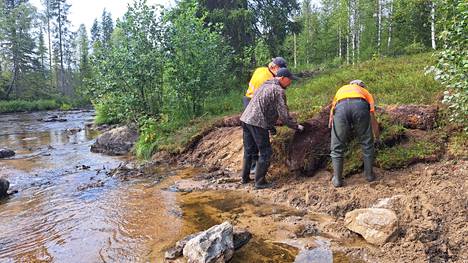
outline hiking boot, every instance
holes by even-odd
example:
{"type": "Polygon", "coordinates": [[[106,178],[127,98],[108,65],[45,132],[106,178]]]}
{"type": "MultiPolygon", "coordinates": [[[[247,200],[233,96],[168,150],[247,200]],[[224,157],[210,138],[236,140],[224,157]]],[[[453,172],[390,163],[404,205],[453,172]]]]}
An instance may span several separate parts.
{"type": "Polygon", "coordinates": [[[333,158],[332,160],[333,172],[332,185],[333,183],[334,187],[342,187],[343,185],[342,170],[343,172],[343,159],[339,159],[333,158]]]}

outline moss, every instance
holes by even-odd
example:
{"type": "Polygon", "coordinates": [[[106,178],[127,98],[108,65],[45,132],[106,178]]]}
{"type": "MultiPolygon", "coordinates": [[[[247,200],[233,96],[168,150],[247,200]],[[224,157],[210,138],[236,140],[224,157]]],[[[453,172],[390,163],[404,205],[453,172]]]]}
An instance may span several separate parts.
{"type": "Polygon", "coordinates": [[[441,145],[429,139],[410,139],[408,142],[378,151],[376,156],[375,165],[383,169],[393,169],[406,167],[411,164],[421,161],[434,161],[438,159],[438,156],[441,151],[441,145]]]}
{"type": "Polygon", "coordinates": [[[447,147],[447,152],[451,158],[468,158],[468,133],[464,131],[461,131],[461,132],[453,134],[449,139],[447,147]]]}

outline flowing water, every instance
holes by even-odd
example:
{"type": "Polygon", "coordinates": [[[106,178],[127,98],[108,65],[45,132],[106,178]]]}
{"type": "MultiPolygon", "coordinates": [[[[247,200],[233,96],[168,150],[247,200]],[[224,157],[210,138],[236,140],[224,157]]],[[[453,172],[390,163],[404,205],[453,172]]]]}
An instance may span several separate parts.
{"type": "Polygon", "coordinates": [[[162,262],[163,252],[185,235],[200,231],[227,220],[250,227],[255,237],[245,246],[236,252],[232,262],[293,262],[299,250],[276,240],[288,238],[283,226],[274,219],[274,215],[304,216],[296,211],[279,207],[238,192],[206,192],[178,193],[170,190],[174,181],[192,176],[200,171],[194,169],[172,170],[168,167],[160,169],[157,173],[166,175],[163,181],[146,178],[123,181],[106,175],[106,171],[118,165],[128,157],[113,157],[92,153],[88,150],[97,134],[85,128],[85,123],[93,120],[93,112],[83,111],[0,114],[0,148],[8,148],[17,151],[13,158],[0,160],[0,177],[8,179],[11,184],[10,188],[19,192],[0,202],[0,262],[162,262]],[[55,115],[67,122],[45,122],[41,120],[55,115]]]}

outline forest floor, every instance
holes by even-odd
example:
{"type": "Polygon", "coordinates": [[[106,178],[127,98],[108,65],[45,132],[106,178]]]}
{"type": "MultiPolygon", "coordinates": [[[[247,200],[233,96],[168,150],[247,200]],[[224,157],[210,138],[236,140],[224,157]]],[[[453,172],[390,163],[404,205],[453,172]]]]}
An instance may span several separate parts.
{"type": "MultiPolygon", "coordinates": [[[[233,190],[252,194],[262,200],[269,200],[275,204],[286,205],[313,214],[319,214],[321,219],[314,222],[315,235],[325,236],[331,239],[333,252],[345,253],[348,257],[366,262],[465,262],[468,257],[468,176],[468,160],[461,158],[451,158],[447,156],[436,162],[415,164],[405,168],[391,171],[375,168],[377,178],[376,182],[368,183],[362,174],[355,174],[345,179],[345,187],[335,189],[330,182],[331,173],[325,169],[320,170],[310,177],[299,176],[289,172],[282,165],[273,165],[267,177],[274,185],[271,189],[255,190],[253,184],[241,185],[239,175],[242,157],[242,132],[240,127],[217,128],[201,139],[193,150],[177,158],[180,163],[195,164],[208,168],[207,173],[178,181],[175,187],[181,191],[233,190]],[[368,244],[359,236],[344,227],[344,217],[347,212],[360,208],[367,208],[377,206],[392,209],[398,216],[399,226],[396,238],[379,247],[368,244]]],[[[296,237],[303,237],[305,230],[296,232],[296,237]]],[[[301,226],[299,217],[293,224],[301,226]]],[[[155,156],[156,160],[163,156],[155,156]]]]}

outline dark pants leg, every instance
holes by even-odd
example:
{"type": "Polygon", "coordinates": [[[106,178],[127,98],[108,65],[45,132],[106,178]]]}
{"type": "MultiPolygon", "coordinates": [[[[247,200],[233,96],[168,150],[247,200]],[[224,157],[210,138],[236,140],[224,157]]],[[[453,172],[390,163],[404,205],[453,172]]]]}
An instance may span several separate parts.
{"type": "Polygon", "coordinates": [[[268,130],[255,126],[243,123],[242,124],[244,137],[244,160],[250,158],[257,153],[259,156],[257,167],[262,167],[262,169],[257,168],[256,175],[256,183],[266,183],[265,176],[267,171],[270,164],[270,159],[272,154],[272,150],[270,142],[269,134],[268,130]]]}
{"type": "MultiPolygon", "coordinates": [[[[257,148],[256,154],[252,155],[251,160],[250,174],[255,172],[256,164],[256,163],[258,159],[258,150],[257,148]]],[[[243,105],[245,110],[250,102],[251,98],[244,96],[242,100],[243,105]]]]}
{"type": "Polygon", "coordinates": [[[336,167],[342,166],[344,156],[351,131],[354,130],[358,139],[360,142],[363,152],[365,168],[367,167],[367,171],[372,170],[372,165],[374,154],[373,137],[370,122],[369,104],[364,101],[360,100],[350,100],[339,103],[336,107],[335,112],[333,126],[331,133],[331,148],[330,146],[332,162],[337,164],[336,167]]]}

